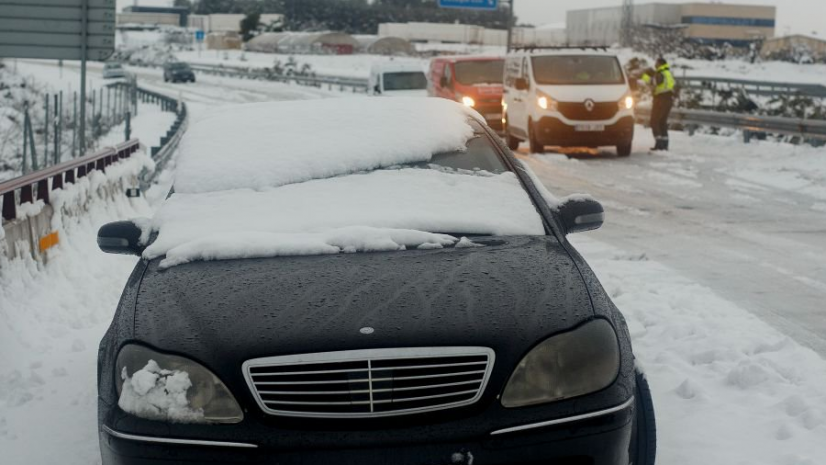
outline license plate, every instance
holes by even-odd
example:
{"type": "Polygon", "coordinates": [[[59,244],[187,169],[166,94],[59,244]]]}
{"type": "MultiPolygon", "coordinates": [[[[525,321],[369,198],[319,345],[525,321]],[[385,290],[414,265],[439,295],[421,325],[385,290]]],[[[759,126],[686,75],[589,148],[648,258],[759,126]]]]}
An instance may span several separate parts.
{"type": "Polygon", "coordinates": [[[577,125],[575,126],[575,130],[579,132],[601,132],[605,130],[605,126],[603,125],[596,125],[590,124],[592,125],[577,125]]]}
{"type": "Polygon", "coordinates": [[[500,120],[502,116],[501,113],[492,113],[490,114],[485,114],[485,118],[488,120],[500,120]]]}

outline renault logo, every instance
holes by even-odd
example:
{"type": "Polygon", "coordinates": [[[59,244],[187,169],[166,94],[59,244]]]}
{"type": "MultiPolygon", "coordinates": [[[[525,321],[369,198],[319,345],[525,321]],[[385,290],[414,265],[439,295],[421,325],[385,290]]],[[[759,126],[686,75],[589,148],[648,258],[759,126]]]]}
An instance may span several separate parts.
{"type": "Polygon", "coordinates": [[[587,99],[586,101],[585,99],[584,105],[586,109],[588,112],[592,112],[593,111],[595,107],[595,103],[593,100],[589,99],[587,99]]]}
{"type": "Polygon", "coordinates": [[[369,335],[374,333],[374,328],[367,326],[368,327],[364,327],[359,330],[360,333],[365,335],[369,335]]]}

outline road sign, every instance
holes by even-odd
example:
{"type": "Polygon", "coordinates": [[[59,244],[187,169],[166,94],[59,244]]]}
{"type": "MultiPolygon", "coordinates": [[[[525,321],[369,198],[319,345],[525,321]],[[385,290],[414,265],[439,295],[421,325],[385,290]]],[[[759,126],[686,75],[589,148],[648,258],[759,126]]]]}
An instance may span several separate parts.
{"type": "Polygon", "coordinates": [[[114,52],[115,38],[115,16],[116,0],[0,0],[0,57],[79,60],[81,61],[80,110],[80,121],[79,144],[83,153],[86,149],[86,60],[104,61],[114,52]]]}
{"type": "Polygon", "coordinates": [[[0,0],[0,57],[79,60],[86,59],[97,61],[104,61],[114,52],[115,14],[116,0],[0,0]]]}
{"type": "Polygon", "coordinates": [[[454,8],[480,10],[497,10],[498,6],[498,0],[439,0],[439,6],[443,8],[454,8]]]}
{"type": "Polygon", "coordinates": [[[205,34],[203,30],[197,30],[196,29],[195,34],[196,41],[201,42],[204,40],[205,34]]]}

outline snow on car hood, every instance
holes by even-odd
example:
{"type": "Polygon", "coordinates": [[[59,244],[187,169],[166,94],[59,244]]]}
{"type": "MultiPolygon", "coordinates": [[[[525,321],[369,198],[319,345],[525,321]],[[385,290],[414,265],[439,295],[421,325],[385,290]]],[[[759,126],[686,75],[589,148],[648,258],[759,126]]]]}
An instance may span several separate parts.
{"type": "Polygon", "coordinates": [[[559,102],[583,102],[588,99],[598,102],[618,102],[628,93],[629,89],[627,85],[622,84],[620,85],[541,85],[537,88],[559,102]]]}
{"type": "Polygon", "coordinates": [[[399,98],[350,98],[258,103],[219,107],[206,116],[192,122],[181,143],[174,185],[177,193],[194,193],[246,188],[261,189],[408,163],[428,161],[433,154],[464,149],[466,141],[474,134],[467,118],[479,116],[466,110],[463,105],[443,99],[399,98]]]}
{"type": "Polygon", "coordinates": [[[174,193],[161,207],[151,222],[151,229],[159,232],[157,238],[144,252],[144,258],[151,259],[165,255],[161,268],[199,260],[326,254],[344,252],[401,250],[412,247],[437,248],[455,244],[460,238],[438,233],[454,233],[496,235],[543,235],[544,231],[542,220],[516,176],[509,172],[498,174],[464,174],[417,168],[383,170],[313,181],[262,190],[238,189],[207,193],[174,193]]]}

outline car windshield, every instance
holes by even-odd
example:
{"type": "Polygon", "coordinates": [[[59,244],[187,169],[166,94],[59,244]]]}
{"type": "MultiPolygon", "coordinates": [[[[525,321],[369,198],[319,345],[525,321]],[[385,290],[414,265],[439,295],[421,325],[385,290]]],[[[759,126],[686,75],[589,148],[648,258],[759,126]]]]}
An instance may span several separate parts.
{"type": "Polygon", "coordinates": [[[106,65],[105,63],[105,68],[110,69],[121,69],[121,64],[117,63],[107,63],[106,65]]]}
{"type": "Polygon", "coordinates": [[[564,56],[540,56],[532,58],[535,81],[539,84],[550,85],[602,85],[621,84],[625,83],[623,72],[617,59],[612,56],[564,56]]]}
{"type": "Polygon", "coordinates": [[[423,72],[391,72],[383,74],[383,86],[385,91],[408,90],[418,90],[427,88],[427,78],[423,72]]]}
{"type": "Polygon", "coordinates": [[[188,70],[190,69],[188,64],[186,63],[173,63],[169,65],[168,65],[170,69],[178,71],[183,71],[188,70]]]}
{"type": "Polygon", "coordinates": [[[465,61],[455,63],[456,80],[463,85],[497,84],[501,84],[503,80],[504,60],[479,60],[477,61],[465,61]]]}

